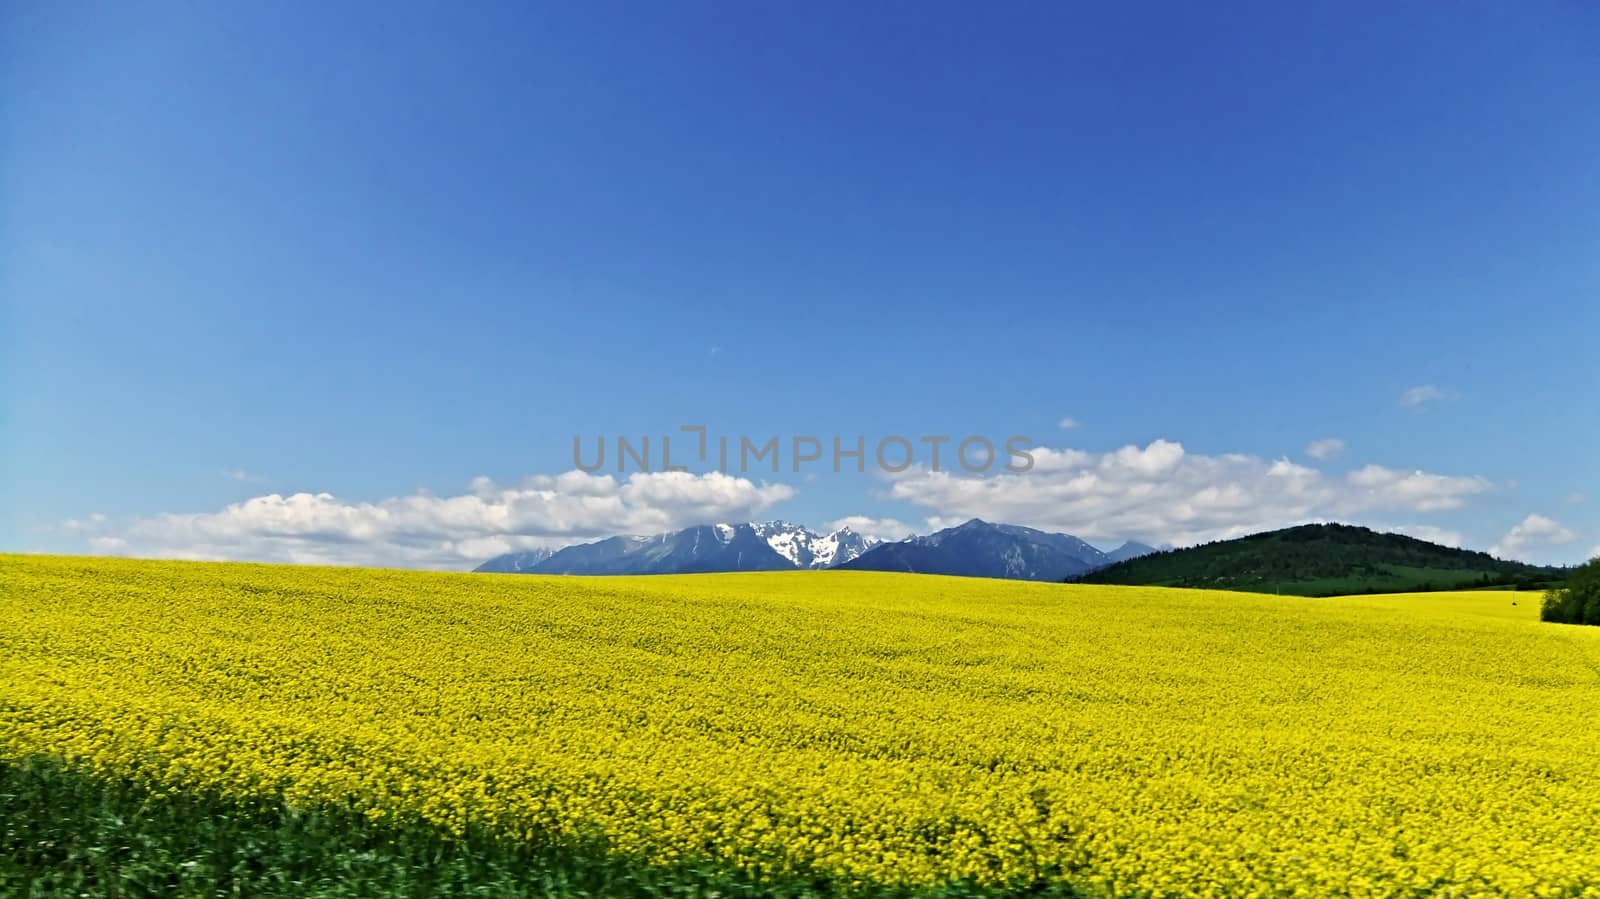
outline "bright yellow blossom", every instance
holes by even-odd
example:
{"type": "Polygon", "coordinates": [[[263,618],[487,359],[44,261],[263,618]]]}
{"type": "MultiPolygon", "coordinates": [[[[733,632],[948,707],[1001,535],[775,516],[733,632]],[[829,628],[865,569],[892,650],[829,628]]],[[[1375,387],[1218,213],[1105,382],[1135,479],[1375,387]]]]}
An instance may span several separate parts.
{"type": "Polygon", "coordinates": [[[509,838],[601,834],[614,850],[661,861],[708,854],[728,864],[777,873],[818,868],[846,879],[921,885],[962,878],[994,884],[1062,877],[1107,894],[1193,896],[1600,895],[1600,629],[1540,624],[1535,595],[1486,592],[1324,600],[1161,589],[1074,586],[847,572],[587,579],[0,556],[0,757],[52,754],[105,776],[137,778],[161,789],[283,796],[296,803],[347,803],[373,819],[420,819],[453,831],[481,825],[509,838]]]}

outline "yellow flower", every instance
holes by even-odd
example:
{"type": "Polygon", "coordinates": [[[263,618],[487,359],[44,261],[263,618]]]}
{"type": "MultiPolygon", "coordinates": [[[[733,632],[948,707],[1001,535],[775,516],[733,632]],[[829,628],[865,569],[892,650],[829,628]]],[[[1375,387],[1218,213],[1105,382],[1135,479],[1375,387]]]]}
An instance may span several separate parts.
{"type": "Polygon", "coordinates": [[[1213,592],[1037,584],[847,572],[583,579],[0,556],[0,757],[52,754],[105,777],[130,777],[161,791],[211,790],[354,807],[373,820],[423,820],[454,834],[483,827],[510,840],[602,833],[613,849],[664,863],[698,855],[769,874],[820,869],[846,882],[1003,884],[1062,877],[1114,895],[1295,896],[1402,894],[1600,896],[1600,748],[1600,631],[1537,623],[1534,605],[1491,592],[1319,600],[1213,592]]]}

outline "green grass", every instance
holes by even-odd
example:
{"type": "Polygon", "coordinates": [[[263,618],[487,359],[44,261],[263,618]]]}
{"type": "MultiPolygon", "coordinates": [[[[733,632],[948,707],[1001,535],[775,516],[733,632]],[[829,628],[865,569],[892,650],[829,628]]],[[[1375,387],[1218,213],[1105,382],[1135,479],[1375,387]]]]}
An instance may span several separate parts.
{"type": "Polygon", "coordinates": [[[790,878],[777,880],[703,864],[652,866],[606,853],[602,846],[513,844],[482,838],[451,839],[426,826],[376,826],[359,815],[338,809],[297,809],[272,801],[249,802],[195,794],[160,795],[126,780],[103,781],[41,757],[22,762],[0,762],[0,895],[12,899],[193,899],[227,897],[302,899],[397,899],[401,897],[496,897],[500,899],[606,897],[716,897],[731,899],[863,896],[879,899],[961,899],[1021,895],[1070,899],[1083,895],[1060,883],[1009,892],[986,891],[960,884],[922,890],[790,878]]]}

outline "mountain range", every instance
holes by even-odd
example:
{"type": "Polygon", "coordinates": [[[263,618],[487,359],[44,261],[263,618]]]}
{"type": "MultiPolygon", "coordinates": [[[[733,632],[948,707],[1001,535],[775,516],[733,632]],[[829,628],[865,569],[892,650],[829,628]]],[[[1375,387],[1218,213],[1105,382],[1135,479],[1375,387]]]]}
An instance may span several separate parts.
{"type": "Polygon", "coordinates": [[[1060,581],[1154,549],[1131,541],[1109,554],[1074,536],[973,519],[955,527],[893,543],[885,543],[838,567],[845,569],[891,571],[1031,580],[1060,581]]]}
{"type": "Polygon", "coordinates": [[[474,569],[481,572],[602,575],[685,573],[839,568],[1058,581],[1155,550],[1131,541],[1107,554],[1077,537],[973,519],[960,526],[897,542],[877,542],[846,527],[822,535],[788,522],[703,525],[651,536],[619,536],[556,550],[541,549],[501,555],[474,569]]]}
{"type": "Polygon", "coordinates": [[[1407,536],[1340,524],[1303,525],[1180,549],[1157,549],[1132,540],[1107,553],[1072,535],[974,519],[957,526],[895,542],[877,542],[845,527],[823,535],[787,522],[703,525],[651,536],[620,536],[556,550],[542,549],[498,556],[475,569],[482,572],[603,575],[793,570],[830,568],[1102,584],[1170,586],[1318,595],[1483,587],[1539,587],[1560,581],[1565,570],[1498,559],[1484,553],[1442,546],[1407,536]]]}
{"type": "Polygon", "coordinates": [[[474,569],[481,572],[602,575],[693,573],[827,568],[858,557],[876,542],[846,527],[822,535],[789,522],[779,522],[703,525],[651,536],[619,536],[555,550],[535,550],[501,555],[474,569]]]}

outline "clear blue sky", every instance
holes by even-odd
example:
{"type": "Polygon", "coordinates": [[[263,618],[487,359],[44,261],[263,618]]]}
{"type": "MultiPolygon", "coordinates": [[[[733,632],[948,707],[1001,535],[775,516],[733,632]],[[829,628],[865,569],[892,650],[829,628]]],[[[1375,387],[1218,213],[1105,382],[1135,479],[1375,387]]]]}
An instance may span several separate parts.
{"type": "Polygon", "coordinates": [[[700,506],[825,525],[849,515],[896,520],[913,531],[978,512],[1110,539],[1189,540],[1303,517],[1335,517],[1447,535],[1466,545],[1567,562],[1600,547],[1600,53],[1600,8],[1577,2],[1422,4],[625,4],[8,4],[0,18],[0,548],[315,559],[317,541],[368,548],[343,559],[450,565],[493,547],[694,515],[642,494],[617,500],[634,511],[586,525],[450,526],[447,498],[478,495],[493,509],[525,478],[570,470],[573,434],[657,434],[697,422],[723,434],[1016,434],[1090,454],[1067,467],[1095,483],[955,484],[929,477],[751,476],[792,488],[788,499],[696,499],[700,506]],[[316,525],[262,522],[228,504],[324,492],[316,525]],[[1133,477],[1105,453],[1181,442],[1185,460],[1133,477]],[[1303,501],[1286,502],[1261,469],[1285,457],[1315,476],[1303,501]],[[402,506],[425,520],[375,537],[347,520],[402,506]],[[392,541],[454,546],[394,557],[392,541]],[[1309,442],[1331,437],[1344,449],[1307,456],[1309,442]]]}

